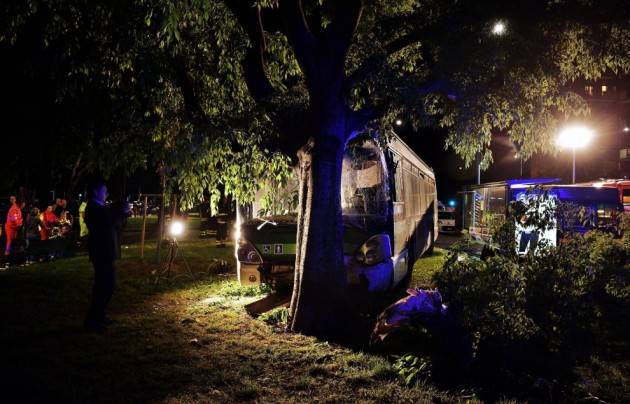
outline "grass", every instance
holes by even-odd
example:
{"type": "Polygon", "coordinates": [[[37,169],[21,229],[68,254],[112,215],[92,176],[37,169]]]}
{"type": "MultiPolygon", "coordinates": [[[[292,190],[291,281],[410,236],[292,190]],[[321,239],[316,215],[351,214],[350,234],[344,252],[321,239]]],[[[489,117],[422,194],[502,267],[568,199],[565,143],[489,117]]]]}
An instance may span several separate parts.
{"type": "Polygon", "coordinates": [[[448,251],[440,248],[434,248],[433,252],[424,256],[424,257],[415,262],[411,283],[411,287],[422,288],[429,288],[433,287],[432,280],[433,275],[439,271],[446,259],[448,251]]]}
{"type": "MultiPolygon", "coordinates": [[[[0,273],[0,362],[2,402],[161,402],[178,403],[203,402],[479,402],[478,398],[468,389],[455,388],[450,392],[424,381],[407,387],[394,366],[395,358],[341,346],[285,331],[278,323],[285,321],[282,309],[254,320],[245,313],[244,306],[266,290],[242,288],[235,283],[233,246],[216,247],[213,239],[195,238],[198,220],[191,219],[187,226],[192,230],[180,240],[180,251],[192,270],[190,275],[180,256],[175,261],[171,280],[162,279],[156,285],[153,273],[158,268],[155,263],[156,241],[148,239],[144,260],[140,259],[138,244],[134,242],[123,248],[123,257],[118,264],[118,288],[110,306],[110,314],[117,321],[105,335],[84,333],[81,326],[90,296],[92,269],[85,255],[0,273]]],[[[578,397],[600,397],[612,402],[628,400],[628,361],[621,357],[618,363],[608,363],[594,357],[591,365],[578,370],[578,397]]],[[[431,278],[445,260],[446,250],[437,250],[416,263],[412,283],[416,287],[431,287],[431,278]]]]}
{"type": "MultiPolygon", "coordinates": [[[[147,241],[144,260],[140,260],[138,243],[132,243],[123,248],[123,257],[118,263],[118,288],[110,306],[110,314],[117,322],[103,335],[84,333],[80,327],[89,301],[92,278],[92,269],[85,255],[0,273],[0,316],[4,325],[0,329],[0,387],[4,402],[198,402],[274,401],[289,402],[321,401],[332,402],[401,402],[459,401],[465,398],[426,385],[407,388],[394,371],[389,358],[350,349],[313,338],[285,332],[282,328],[249,317],[242,307],[251,298],[233,283],[235,277],[233,247],[217,248],[213,241],[195,238],[192,231],[180,241],[180,250],[195,276],[179,276],[154,282],[156,240],[147,241]]],[[[180,256],[175,261],[173,271],[175,275],[189,274],[180,256]]],[[[191,219],[188,227],[194,229],[199,223],[191,219]]],[[[139,233],[137,224],[130,233],[139,233]]]]}

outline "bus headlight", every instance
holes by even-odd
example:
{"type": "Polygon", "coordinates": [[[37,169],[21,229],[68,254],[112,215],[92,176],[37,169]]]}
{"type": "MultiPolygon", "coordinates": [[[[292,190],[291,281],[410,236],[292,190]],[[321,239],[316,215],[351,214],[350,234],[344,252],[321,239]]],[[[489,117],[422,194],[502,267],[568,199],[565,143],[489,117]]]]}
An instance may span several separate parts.
{"type": "Polygon", "coordinates": [[[355,253],[355,260],[360,263],[371,266],[382,262],[391,256],[391,245],[389,236],[385,234],[378,234],[368,239],[355,253]]]}
{"type": "Polygon", "coordinates": [[[243,238],[240,238],[238,247],[237,252],[237,257],[240,262],[248,264],[261,264],[262,260],[261,256],[251,242],[243,238]]]}

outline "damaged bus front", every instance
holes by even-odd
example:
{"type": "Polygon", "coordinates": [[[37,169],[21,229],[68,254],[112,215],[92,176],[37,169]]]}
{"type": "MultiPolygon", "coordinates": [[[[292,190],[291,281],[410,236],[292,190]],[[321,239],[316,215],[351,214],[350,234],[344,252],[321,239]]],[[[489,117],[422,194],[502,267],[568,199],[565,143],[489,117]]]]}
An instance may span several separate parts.
{"type": "MultiPolygon", "coordinates": [[[[435,180],[432,170],[421,161],[399,138],[393,135],[386,148],[380,147],[374,139],[363,135],[347,144],[343,162],[341,188],[341,200],[344,228],[343,250],[345,267],[349,284],[370,291],[384,291],[396,286],[410,277],[413,263],[423,253],[431,248],[435,239],[437,222],[435,180]]],[[[237,247],[238,273],[240,282],[245,285],[266,283],[278,288],[290,288],[293,284],[296,244],[297,222],[297,179],[292,179],[285,187],[266,190],[258,195],[255,201],[243,215],[237,247]]]]}

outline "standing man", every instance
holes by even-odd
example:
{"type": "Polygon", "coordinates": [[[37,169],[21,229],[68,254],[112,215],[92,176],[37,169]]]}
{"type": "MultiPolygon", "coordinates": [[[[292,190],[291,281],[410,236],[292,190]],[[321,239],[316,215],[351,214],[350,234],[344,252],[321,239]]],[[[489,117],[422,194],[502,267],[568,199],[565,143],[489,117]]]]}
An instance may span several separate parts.
{"type": "Polygon", "coordinates": [[[118,257],[118,231],[130,209],[128,205],[124,205],[116,211],[105,205],[108,194],[106,185],[101,179],[92,183],[88,189],[88,201],[84,217],[89,232],[88,241],[89,258],[94,268],[94,280],[92,301],[86,317],[84,325],[88,331],[104,332],[109,322],[106,316],[106,308],[113,294],[115,287],[115,270],[114,263],[118,257]]]}
{"type": "Polygon", "coordinates": [[[10,196],[10,202],[11,206],[8,212],[5,225],[6,241],[5,256],[9,256],[11,252],[11,245],[13,241],[18,237],[19,231],[23,224],[23,219],[21,210],[23,205],[19,202],[15,196],[10,196]]]}

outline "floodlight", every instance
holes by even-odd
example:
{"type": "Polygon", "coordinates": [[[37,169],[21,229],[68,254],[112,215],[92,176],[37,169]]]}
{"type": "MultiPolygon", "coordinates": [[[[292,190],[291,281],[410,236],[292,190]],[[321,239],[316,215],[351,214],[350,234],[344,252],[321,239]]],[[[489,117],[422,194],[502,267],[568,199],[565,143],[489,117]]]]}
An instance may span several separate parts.
{"type": "Polygon", "coordinates": [[[180,221],[173,221],[170,225],[170,234],[175,237],[179,236],[183,233],[184,229],[184,224],[180,221]]]}
{"type": "Polygon", "coordinates": [[[581,126],[572,126],[566,128],[561,131],[557,139],[557,144],[562,147],[567,148],[573,149],[582,148],[591,142],[593,135],[593,131],[587,127],[581,126]]]}

